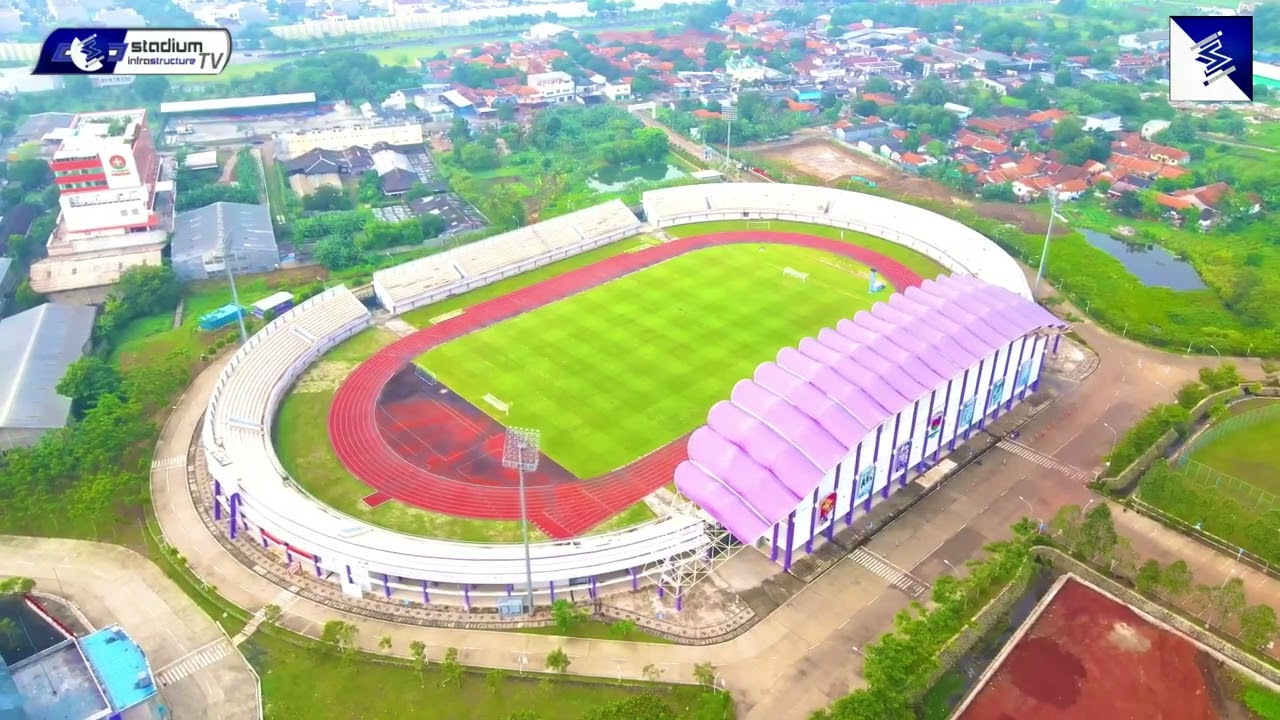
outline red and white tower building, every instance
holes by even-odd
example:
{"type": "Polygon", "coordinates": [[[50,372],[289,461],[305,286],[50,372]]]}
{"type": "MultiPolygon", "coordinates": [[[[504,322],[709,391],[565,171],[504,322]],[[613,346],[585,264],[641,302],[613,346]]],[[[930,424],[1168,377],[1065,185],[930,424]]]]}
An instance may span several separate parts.
{"type": "Polygon", "coordinates": [[[60,210],[56,228],[47,245],[48,256],[31,267],[31,289],[44,294],[64,294],[66,299],[97,302],[125,269],[140,265],[159,265],[167,235],[167,218],[156,211],[156,191],[161,165],[143,109],[78,114],[69,128],[61,133],[61,143],[49,161],[59,193],[60,210]]]}

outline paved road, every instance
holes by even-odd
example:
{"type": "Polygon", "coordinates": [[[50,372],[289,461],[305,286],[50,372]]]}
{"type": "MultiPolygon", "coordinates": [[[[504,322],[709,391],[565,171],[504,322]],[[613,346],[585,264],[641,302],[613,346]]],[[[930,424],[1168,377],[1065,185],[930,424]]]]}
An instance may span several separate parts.
{"type": "MultiPolygon", "coordinates": [[[[692,157],[700,160],[703,156],[705,146],[682,135],[659,121],[646,111],[633,113],[645,126],[660,129],[666,133],[670,142],[692,157]]],[[[735,179],[739,181],[750,182],[771,182],[751,172],[736,172],[735,179]]]]}
{"type": "MultiPolygon", "coordinates": [[[[1021,455],[994,449],[981,465],[971,466],[901,519],[883,529],[867,547],[880,559],[871,564],[850,556],[807,587],[746,634],[730,642],[703,648],[404,626],[344,614],[300,598],[288,605],[283,621],[286,626],[314,637],[327,619],[341,618],[360,625],[360,643],[372,652],[378,635],[392,635],[398,655],[414,640],[422,640],[437,659],[446,647],[460,647],[462,660],[469,665],[516,669],[522,653],[534,669],[549,650],[562,646],[572,658],[574,673],[638,678],[644,664],[664,666],[667,680],[687,681],[696,662],[711,661],[737,699],[745,720],[797,720],[859,684],[860,656],[853,650],[891,629],[893,615],[909,603],[909,595],[896,587],[929,581],[979,555],[984,544],[1007,536],[1009,526],[1025,515],[1045,520],[1064,504],[1096,500],[1079,479],[1091,475],[1115,439],[1110,427],[1122,432],[1152,404],[1171,398],[1178,385],[1194,377],[1207,360],[1169,355],[1132,343],[1085,324],[1077,332],[1103,357],[1099,368],[1076,388],[1062,380],[1063,398],[1024,427],[1021,440],[1035,451],[1021,455]]],[[[158,444],[152,482],[153,500],[168,539],[179,548],[193,569],[232,601],[253,611],[278,598],[280,589],[233,559],[204,528],[189,494],[183,467],[164,467],[164,459],[183,456],[221,365],[205,371],[178,405],[158,444]]],[[[1242,573],[1251,599],[1280,606],[1280,583],[1250,571],[1141,516],[1116,510],[1117,523],[1142,554],[1164,560],[1187,559],[1199,581],[1214,583],[1242,573]]],[[[1256,361],[1237,360],[1243,370],[1256,370],[1256,361]]]]}
{"type": "MultiPolygon", "coordinates": [[[[118,623],[141,645],[156,673],[210,644],[226,638],[215,622],[147,559],[127,549],[114,545],[62,539],[43,539],[0,535],[0,576],[20,576],[35,579],[39,590],[72,600],[96,628],[118,623]]],[[[257,718],[257,692],[254,679],[242,656],[234,653],[182,681],[160,689],[175,718],[219,718],[229,720],[253,720],[257,718]]]]}

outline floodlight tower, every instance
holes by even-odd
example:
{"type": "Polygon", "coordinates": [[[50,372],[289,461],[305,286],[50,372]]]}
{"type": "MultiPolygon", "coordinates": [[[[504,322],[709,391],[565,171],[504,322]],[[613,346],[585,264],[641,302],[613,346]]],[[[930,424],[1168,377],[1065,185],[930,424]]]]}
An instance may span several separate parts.
{"type": "Polygon", "coordinates": [[[237,318],[239,326],[241,344],[246,343],[248,338],[242,308],[239,303],[237,290],[231,265],[234,258],[234,254],[231,239],[225,230],[222,203],[215,206],[216,227],[217,237],[222,238],[224,266],[229,283],[233,302],[237,308],[237,318]]]}
{"type": "Polygon", "coordinates": [[[1048,257],[1051,236],[1055,218],[1061,218],[1060,211],[1063,200],[1056,190],[1050,188],[1047,192],[1051,207],[1051,214],[1045,238],[1041,256],[1033,289],[1033,299],[1038,296],[1048,257]]]}
{"type": "Polygon", "coordinates": [[[737,109],[735,105],[722,106],[722,113],[727,123],[727,128],[725,158],[725,168],[731,175],[735,168],[731,158],[732,138],[732,123],[737,117],[737,109]]]}
{"type": "Polygon", "coordinates": [[[538,467],[540,452],[540,431],[535,429],[507,428],[505,436],[502,463],[504,467],[516,469],[518,474],[521,522],[526,574],[526,598],[527,612],[533,614],[534,608],[525,478],[525,473],[534,471],[538,467]]]}

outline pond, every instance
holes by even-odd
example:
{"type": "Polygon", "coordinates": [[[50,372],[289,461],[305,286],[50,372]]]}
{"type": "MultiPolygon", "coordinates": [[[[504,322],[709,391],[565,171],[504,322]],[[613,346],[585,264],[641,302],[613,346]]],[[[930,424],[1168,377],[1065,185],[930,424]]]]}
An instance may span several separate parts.
{"type": "Polygon", "coordinates": [[[59,643],[65,639],[63,635],[24,603],[21,597],[14,595],[0,596],[0,653],[4,664],[12,665],[59,643]]]}
{"type": "Polygon", "coordinates": [[[623,191],[629,184],[636,182],[659,182],[677,179],[687,174],[673,165],[662,163],[647,163],[642,165],[625,167],[609,166],[598,171],[587,180],[587,185],[596,192],[606,193],[623,191]]]}
{"type": "Polygon", "coordinates": [[[1148,287],[1161,287],[1179,291],[1203,290],[1207,287],[1193,266],[1177,257],[1164,248],[1157,245],[1130,244],[1105,234],[1087,229],[1079,229],[1089,244],[1119,260],[1141,282],[1148,287]]]}

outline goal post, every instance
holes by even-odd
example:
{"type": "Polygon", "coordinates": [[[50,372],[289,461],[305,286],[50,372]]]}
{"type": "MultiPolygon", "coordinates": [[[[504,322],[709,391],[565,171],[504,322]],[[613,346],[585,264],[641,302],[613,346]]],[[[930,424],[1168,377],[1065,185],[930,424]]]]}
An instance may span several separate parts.
{"type": "Polygon", "coordinates": [[[806,283],[809,276],[809,274],[790,267],[786,267],[782,271],[783,276],[796,279],[802,283],[806,283]]]}
{"type": "Polygon", "coordinates": [[[765,220],[760,221],[746,221],[746,229],[767,229],[771,228],[771,221],[765,220]]]}

